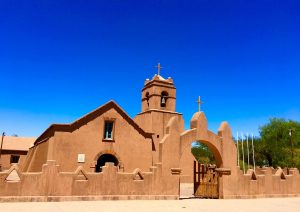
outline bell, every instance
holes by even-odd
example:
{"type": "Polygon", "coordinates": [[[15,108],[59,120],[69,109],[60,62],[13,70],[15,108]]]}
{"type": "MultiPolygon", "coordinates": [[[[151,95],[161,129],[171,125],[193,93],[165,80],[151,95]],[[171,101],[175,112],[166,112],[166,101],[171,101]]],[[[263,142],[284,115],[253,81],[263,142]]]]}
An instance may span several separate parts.
{"type": "Polygon", "coordinates": [[[162,102],[160,103],[165,104],[166,103],[165,98],[166,97],[162,97],[162,102]]]}

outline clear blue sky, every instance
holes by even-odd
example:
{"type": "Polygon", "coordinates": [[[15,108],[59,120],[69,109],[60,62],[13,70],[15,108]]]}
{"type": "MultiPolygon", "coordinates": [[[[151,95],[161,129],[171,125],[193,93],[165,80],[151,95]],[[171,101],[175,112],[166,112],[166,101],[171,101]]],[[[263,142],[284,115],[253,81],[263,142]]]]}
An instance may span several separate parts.
{"type": "Polygon", "coordinates": [[[163,67],[162,76],[173,78],[177,89],[177,111],[183,113],[187,128],[192,114],[197,111],[196,99],[199,94],[205,103],[202,107],[207,117],[210,129],[216,132],[222,120],[228,120],[234,134],[238,131],[258,133],[258,127],[267,122],[270,117],[279,117],[300,120],[300,1],[259,0],[243,1],[225,0],[221,1],[201,0],[194,1],[162,0],[141,1],[105,0],[60,1],[44,0],[8,0],[0,3],[0,124],[0,129],[9,135],[14,134],[21,136],[38,136],[52,123],[69,123],[112,99],[116,101],[132,118],[141,110],[141,91],[145,79],[150,78],[156,73],[155,64],[160,61],[163,67]]]}

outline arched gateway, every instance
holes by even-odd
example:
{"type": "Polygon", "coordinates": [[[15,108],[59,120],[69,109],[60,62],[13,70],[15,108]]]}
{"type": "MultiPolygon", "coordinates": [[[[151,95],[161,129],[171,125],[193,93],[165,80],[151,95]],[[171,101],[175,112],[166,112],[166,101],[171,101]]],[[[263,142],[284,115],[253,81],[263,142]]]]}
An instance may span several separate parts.
{"type": "Polygon", "coordinates": [[[194,186],[194,195],[197,196],[207,198],[219,198],[222,187],[222,181],[218,178],[225,174],[229,174],[231,169],[236,167],[236,148],[234,143],[232,140],[231,131],[227,123],[223,122],[220,127],[217,135],[207,129],[207,121],[203,112],[198,112],[194,114],[190,123],[190,129],[181,134],[181,151],[180,166],[183,172],[183,182],[193,182],[194,186]],[[196,162],[191,154],[191,142],[196,141],[206,145],[210,149],[214,156],[216,162],[216,166],[203,165],[196,162]],[[188,176],[185,180],[184,174],[188,176]]]}
{"type": "Polygon", "coordinates": [[[195,182],[195,173],[198,176],[203,175],[201,166],[198,164],[194,165],[195,159],[191,152],[191,144],[195,141],[205,144],[212,152],[216,161],[216,167],[207,168],[204,171],[210,175],[206,181],[217,180],[217,187],[218,195],[213,198],[221,198],[223,194],[223,185],[227,183],[223,176],[225,174],[230,174],[230,170],[235,170],[237,158],[236,157],[236,147],[232,139],[232,136],[230,128],[226,121],[220,125],[217,135],[207,129],[207,121],[203,112],[196,112],[193,116],[190,122],[190,129],[183,132],[181,131],[177,117],[171,118],[166,129],[166,134],[160,143],[160,161],[164,166],[165,172],[174,172],[178,166],[181,172],[180,177],[180,183],[197,183],[199,180],[195,182]],[[213,178],[215,173],[217,175],[218,179],[213,178]],[[175,157],[177,153],[178,157],[175,157]],[[178,142],[173,142],[177,140],[178,142]]]}

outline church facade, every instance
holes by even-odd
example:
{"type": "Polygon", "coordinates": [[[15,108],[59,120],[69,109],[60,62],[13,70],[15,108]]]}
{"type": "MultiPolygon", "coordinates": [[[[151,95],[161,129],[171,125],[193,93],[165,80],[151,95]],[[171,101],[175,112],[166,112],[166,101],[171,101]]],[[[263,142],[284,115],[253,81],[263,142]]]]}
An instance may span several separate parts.
{"type": "Polygon", "coordinates": [[[277,196],[298,196],[300,192],[300,177],[298,169],[287,170],[266,168],[250,169],[244,174],[237,165],[237,150],[232,138],[231,130],[227,122],[222,122],[217,133],[209,130],[205,115],[202,111],[195,112],[190,121],[190,129],[185,130],[182,114],[176,111],[176,89],[172,78],[165,79],[159,74],[154,76],[151,80],[147,79],[142,90],[141,100],[142,106],[141,112],[132,119],[112,100],[75,121],[69,124],[53,124],[40,135],[29,150],[25,160],[18,164],[13,164],[9,169],[0,173],[0,201],[50,201],[73,200],[126,199],[177,199],[181,196],[181,184],[191,184],[193,188],[192,194],[199,197],[210,198],[242,198],[277,196]],[[206,167],[197,163],[191,152],[191,146],[193,142],[199,142],[207,145],[215,157],[216,165],[206,167]]]}
{"type": "Polygon", "coordinates": [[[102,167],[107,162],[113,162],[116,167],[121,171],[131,172],[138,167],[143,170],[147,170],[151,166],[152,156],[152,134],[146,132],[138,125],[114,102],[111,101],[81,118],[70,124],[55,124],[50,126],[42,135],[38,137],[33,146],[28,153],[28,159],[23,165],[22,170],[28,172],[37,172],[42,170],[42,166],[49,160],[55,160],[60,166],[61,170],[66,171],[74,171],[80,164],[87,172],[100,172],[102,167]]]}
{"type": "Polygon", "coordinates": [[[22,166],[22,171],[31,172],[37,172],[42,170],[42,166],[49,160],[54,160],[60,165],[60,169],[64,171],[73,171],[78,165],[82,165],[85,170],[91,172],[100,172],[102,167],[107,162],[112,162],[117,166],[120,171],[131,172],[136,168],[146,171],[153,165],[159,161],[159,143],[165,135],[165,129],[169,121],[173,117],[177,117],[180,123],[180,132],[184,131],[183,124],[182,114],[175,112],[176,94],[176,89],[171,78],[165,79],[159,75],[155,75],[152,80],[146,80],[142,93],[142,111],[132,120],[113,100],[107,103],[70,124],[53,124],[40,135],[36,140],[33,147],[28,151],[28,159],[22,166]]]}

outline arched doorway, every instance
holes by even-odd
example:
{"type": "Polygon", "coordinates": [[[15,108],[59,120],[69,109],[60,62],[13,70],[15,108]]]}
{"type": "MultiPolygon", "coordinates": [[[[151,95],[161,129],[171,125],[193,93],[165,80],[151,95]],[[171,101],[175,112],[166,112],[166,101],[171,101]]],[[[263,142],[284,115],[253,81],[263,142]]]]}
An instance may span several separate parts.
{"type": "MultiPolygon", "coordinates": [[[[217,163],[215,158],[215,154],[211,149],[211,147],[209,147],[204,143],[197,141],[192,142],[191,148],[191,152],[194,156],[193,171],[193,193],[195,197],[204,198],[219,198],[219,176],[217,172],[216,173],[217,163]]],[[[218,166],[220,163],[218,161],[218,166]]]]}
{"type": "Polygon", "coordinates": [[[119,161],[118,160],[114,155],[110,154],[103,154],[97,159],[97,163],[95,168],[95,172],[102,172],[102,168],[105,164],[107,162],[113,162],[115,166],[118,166],[119,165],[119,161]]]}
{"type": "MultiPolygon", "coordinates": [[[[232,139],[232,135],[231,130],[227,122],[222,122],[218,130],[218,134],[214,133],[207,128],[208,124],[205,116],[203,112],[196,112],[193,116],[190,122],[190,129],[180,134],[180,168],[182,168],[180,183],[185,184],[189,184],[189,189],[191,183],[194,184],[195,180],[195,170],[200,178],[207,173],[201,173],[201,163],[200,166],[200,171],[198,171],[199,164],[196,164],[197,168],[193,162],[196,161],[191,151],[191,146],[194,141],[199,142],[206,145],[212,153],[215,162],[215,166],[208,167],[208,175],[212,176],[215,173],[217,173],[217,178],[211,179],[212,178],[205,179],[204,183],[214,181],[214,179],[218,180],[217,184],[219,195],[216,195],[217,198],[224,198],[224,191],[229,190],[231,185],[229,180],[223,180],[223,175],[232,175],[230,170],[236,170],[237,158],[237,153],[235,144],[232,139]]],[[[213,196],[209,196],[206,198],[216,198],[213,196]]],[[[192,192],[187,194],[188,195],[196,192],[192,192]]],[[[199,183],[198,179],[195,183],[199,183]]],[[[236,172],[233,173],[236,175],[236,172]]],[[[200,183],[201,185],[201,178],[200,183]]],[[[191,189],[187,190],[190,191],[191,189]]]]}
{"type": "Polygon", "coordinates": [[[219,149],[219,141],[215,140],[201,140],[194,138],[190,137],[186,140],[182,142],[182,153],[180,165],[183,169],[182,177],[180,184],[180,193],[181,197],[186,197],[215,198],[219,198],[219,183],[218,174],[216,173],[216,169],[222,167],[223,161],[219,149]]]}

